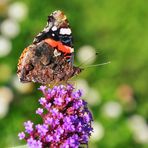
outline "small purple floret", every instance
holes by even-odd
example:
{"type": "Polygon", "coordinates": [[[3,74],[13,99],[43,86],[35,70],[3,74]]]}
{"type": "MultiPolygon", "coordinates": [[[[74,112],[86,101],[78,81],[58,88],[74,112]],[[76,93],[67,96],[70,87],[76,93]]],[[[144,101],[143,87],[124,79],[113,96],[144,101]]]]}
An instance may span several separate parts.
{"type": "Polygon", "coordinates": [[[46,134],[48,131],[48,125],[45,124],[41,125],[40,124],[36,125],[36,127],[37,131],[41,137],[46,135],[46,134]]]}
{"type": "Polygon", "coordinates": [[[24,121],[25,131],[26,133],[30,134],[33,130],[33,122],[29,121],[25,122],[24,121]]]}
{"type": "Polygon", "coordinates": [[[25,134],[26,133],[22,132],[18,134],[19,139],[21,140],[25,138],[25,134]]]}
{"type": "Polygon", "coordinates": [[[39,99],[39,103],[42,105],[46,104],[47,100],[46,102],[46,98],[42,97],[39,99]]]}
{"type": "Polygon", "coordinates": [[[60,97],[54,99],[54,104],[56,105],[60,105],[58,106],[62,105],[63,101],[64,102],[62,98],[60,97]]]}
{"type": "Polygon", "coordinates": [[[42,108],[38,108],[36,111],[36,114],[42,115],[43,111],[43,109],[42,108]]]}
{"type": "Polygon", "coordinates": [[[27,144],[29,148],[42,148],[42,142],[38,140],[32,139],[34,138],[30,138],[27,140],[27,144]]]}

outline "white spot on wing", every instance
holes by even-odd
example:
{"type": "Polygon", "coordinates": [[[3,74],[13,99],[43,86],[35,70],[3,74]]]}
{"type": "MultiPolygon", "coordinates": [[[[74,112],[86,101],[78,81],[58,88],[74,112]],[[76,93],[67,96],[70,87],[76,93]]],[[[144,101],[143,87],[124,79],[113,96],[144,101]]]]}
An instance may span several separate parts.
{"type": "Polygon", "coordinates": [[[47,32],[49,31],[49,28],[43,28],[45,29],[42,31],[47,32]]]}
{"type": "Polygon", "coordinates": [[[56,25],[55,27],[54,25],[52,28],[52,31],[56,31],[57,29],[56,25]]]}
{"type": "Polygon", "coordinates": [[[56,48],[54,51],[54,56],[56,57],[61,55],[61,52],[58,52],[56,48]]]}
{"type": "Polygon", "coordinates": [[[37,36],[41,36],[42,35],[41,31],[37,36]]]}
{"type": "Polygon", "coordinates": [[[74,48],[70,48],[70,51],[71,53],[74,52],[74,48]]]}
{"type": "Polygon", "coordinates": [[[71,33],[71,29],[69,28],[61,28],[60,30],[60,34],[64,35],[67,34],[65,35],[70,35],[71,33]]]}

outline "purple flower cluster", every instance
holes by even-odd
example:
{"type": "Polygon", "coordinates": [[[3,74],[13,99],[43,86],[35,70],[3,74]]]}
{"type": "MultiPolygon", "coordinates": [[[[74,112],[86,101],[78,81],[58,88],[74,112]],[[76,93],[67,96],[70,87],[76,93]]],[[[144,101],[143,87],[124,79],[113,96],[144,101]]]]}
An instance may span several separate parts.
{"type": "Polygon", "coordinates": [[[43,122],[44,123],[35,125],[30,121],[28,121],[24,123],[25,128],[25,132],[26,133],[22,132],[18,134],[20,140],[24,139],[28,142],[27,143],[30,148],[43,148],[47,147],[54,148],[76,148],[80,147],[81,144],[88,144],[88,141],[92,131],[91,122],[93,121],[92,116],[90,112],[87,107],[87,103],[83,100],[81,98],[82,94],[80,90],[76,91],[75,91],[73,85],[69,85],[65,86],[61,85],[60,86],[56,86],[51,89],[46,87],[47,86],[42,86],[38,89],[42,91],[44,97],[39,99],[39,103],[41,104],[42,108],[38,108],[35,113],[39,115],[43,118],[43,122]]]}

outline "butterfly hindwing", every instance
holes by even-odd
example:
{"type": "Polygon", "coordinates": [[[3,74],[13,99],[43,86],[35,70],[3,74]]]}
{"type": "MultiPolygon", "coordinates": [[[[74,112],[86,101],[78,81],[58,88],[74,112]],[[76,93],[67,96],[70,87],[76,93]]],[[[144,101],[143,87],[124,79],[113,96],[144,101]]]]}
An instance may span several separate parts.
{"type": "Polygon", "coordinates": [[[57,50],[51,47],[50,45],[43,41],[42,40],[39,44],[27,47],[27,52],[25,52],[19,64],[18,71],[18,75],[21,81],[24,82],[31,82],[31,81],[40,83],[44,84],[48,84],[62,81],[66,81],[73,76],[78,73],[79,73],[80,69],[75,67],[71,64],[70,64],[64,59],[64,55],[62,52],[62,54],[57,50]]]}

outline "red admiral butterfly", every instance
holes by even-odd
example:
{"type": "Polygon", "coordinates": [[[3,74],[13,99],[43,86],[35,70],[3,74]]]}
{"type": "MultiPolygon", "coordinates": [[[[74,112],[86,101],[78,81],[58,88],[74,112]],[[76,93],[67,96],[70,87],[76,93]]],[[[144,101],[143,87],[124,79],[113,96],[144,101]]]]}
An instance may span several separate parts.
{"type": "Polygon", "coordinates": [[[53,12],[48,18],[47,24],[43,31],[38,34],[35,38],[32,45],[31,45],[24,49],[24,50],[20,57],[18,64],[18,68],[17,73],[19,78],[21,82],[32,82],[30,81],[41,83],[41,84],[45,84],[58,83],[62,81],[66,81],[75,75],[79,74],[82,70],[82,69],[73,65],[74,51],[73,44],[73,40],[71,30],[67,19],[63,12],[62,12],[58,10],[58,11],[53,12]]]}

